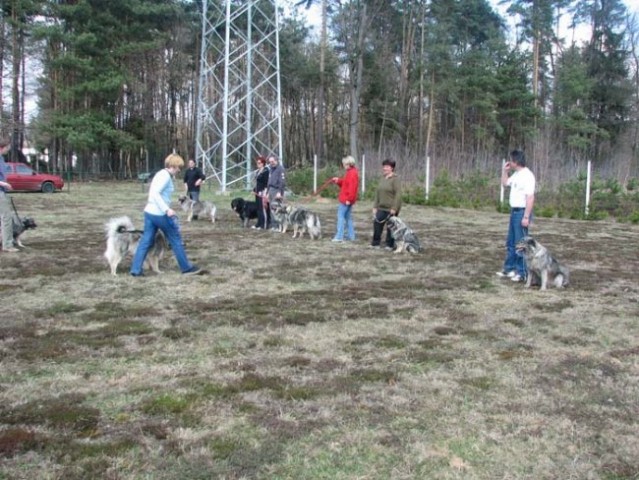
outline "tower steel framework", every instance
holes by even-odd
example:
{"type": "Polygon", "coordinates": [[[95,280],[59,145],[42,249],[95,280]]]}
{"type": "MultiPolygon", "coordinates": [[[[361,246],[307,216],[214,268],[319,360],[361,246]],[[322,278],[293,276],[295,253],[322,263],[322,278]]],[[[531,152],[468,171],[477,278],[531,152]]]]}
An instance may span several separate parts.
{"type": "Polygon", "coordinates": [[[223,192],[231,186],[250,186],[253,159],[258,155],[277,154],[282,162],[282,151],[281,92],[279,54],[279,17],[278,0],[203,0],[202,15],[202,34],[196,129],[196,159],[208,178],[216,178],[223,192]]]}

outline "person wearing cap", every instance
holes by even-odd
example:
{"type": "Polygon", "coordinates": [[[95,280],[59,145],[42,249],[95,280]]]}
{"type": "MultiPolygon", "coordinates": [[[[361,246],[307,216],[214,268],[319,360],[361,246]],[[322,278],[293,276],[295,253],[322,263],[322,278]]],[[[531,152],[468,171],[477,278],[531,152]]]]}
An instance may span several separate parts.
{"type": "Polygon", "coordinates": [[[527,168],[524,152],[520,150],[513,150],[510,154],[510,161],[503,165],[501,182],[504,187],[510,187],[509,199],[510,209],[510,217],[506,243],[506,256],[502,271],[496,273],[499,277],[508,278],[515,282],[522,282],[526,280],[527,272],[524,258],[516,250],[516,245],[524,236],[528,235],[528,228],[532,221],[533,209],[535,197],[535,175],[527,168]]]}
{"type": "Polygon", "coordinates": [[[20,251],[13,246],[13,215],[9,198],[7,192],[12,190],[12,186],[7,180],[7,167],[5,163],[4,156],[10,148],[10,141],[6,139],[0,139],[0,220],[2,235],[2,252],[13,253],[20,251]]]}

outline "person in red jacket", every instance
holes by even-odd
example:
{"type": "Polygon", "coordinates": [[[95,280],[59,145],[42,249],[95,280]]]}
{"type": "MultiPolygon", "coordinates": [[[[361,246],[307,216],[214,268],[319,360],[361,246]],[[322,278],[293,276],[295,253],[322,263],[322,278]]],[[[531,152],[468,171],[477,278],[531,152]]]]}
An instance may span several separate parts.
{"type": "Polygon", "coordinates": [[[337,231],[332,241],[335,242],[343,242],[346,229],[346,240],[355,241],[355,234],[352,216],[352,208],[357,200],[359,181],[359,175],[356,167],[354,158],[351,156],[347,156],[342,159],[342,164],[346,171],[342,178],[333,177],[331,181],[340,187],[340,191],[338,197],[339,204],[337,214],[337,231]]]}

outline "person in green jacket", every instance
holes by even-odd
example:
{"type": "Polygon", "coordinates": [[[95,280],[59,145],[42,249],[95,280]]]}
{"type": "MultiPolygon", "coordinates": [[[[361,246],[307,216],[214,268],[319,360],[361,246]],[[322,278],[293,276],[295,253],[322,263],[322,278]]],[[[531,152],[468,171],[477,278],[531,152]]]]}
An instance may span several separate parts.
{"type": "MultiPolygon", "coordinates": [[[[373,208],[374,223],[373,236],[371,247],[375,248],[379,248],[383,231],[389,217],[399,214],[401,206],[401,182],[395,173],[396,161],[389,159],[382,161],[382,169],[383,177],[380,182],[376,193],[373,208]]],[[[386,237],[386,250],[395,250],[395,243],[389,230],[387,228],[386,237]]]]}

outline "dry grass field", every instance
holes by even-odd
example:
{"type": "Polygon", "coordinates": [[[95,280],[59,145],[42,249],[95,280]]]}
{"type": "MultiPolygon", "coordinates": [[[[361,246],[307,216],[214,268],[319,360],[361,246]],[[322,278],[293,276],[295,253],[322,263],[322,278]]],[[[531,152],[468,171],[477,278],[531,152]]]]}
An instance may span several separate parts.
{"type": "Polygon", "coordinates": [[[120,265],[120,275],[112,277],[103,258],[105,221],[127,213],[140,228],[146,195],[139,184],[73,184],[70,193],[13,195],[21,214],[35,217],[39,228],[24,235],[25,252],[0,255],[0,478],[15,479],[635,479],[639,478],[639,226],[540,218],[531,232],[572,270],[571,288],[541,292],[494,276],[501,266],[508,216],[492,212],[405,206],[402,217],[416,230],[426,250],[415,257],[367,249],[371,234],[370,203],[356,205],[357,243],[332,244],[336,207],[335,201],[306,201],[323,219],[324,237],[319,241],[242,228],[228,197],[202,195],[218,204],[219,220],[215,225],[202,221],[181,224],[189,257],[210,272],[198,277],[181,277],[170,252],[163,262],[164,274],[133,278],[127,275],[130,259],[120,265]]]}

